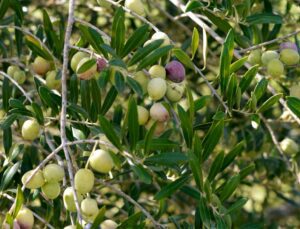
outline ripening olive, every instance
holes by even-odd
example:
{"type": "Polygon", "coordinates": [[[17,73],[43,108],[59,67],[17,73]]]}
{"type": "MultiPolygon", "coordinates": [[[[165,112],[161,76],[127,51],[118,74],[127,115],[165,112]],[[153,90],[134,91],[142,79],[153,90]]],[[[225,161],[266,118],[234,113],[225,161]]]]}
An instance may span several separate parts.
{"type": "Polygon", "coordinates": [[[89,162],[91,166],[95,171],[103,173],[107,173],[111,171],[114,166],[114,164],[113,160],[111,156],[107,151],[100,149],[93,151],[89,159],[89,162]]]}
{"type": "Polygon", "coordinates": [[[166,92],[167,88],[166,81],[164,79],[160,78],[154,78],[150,80],[148,84],[147,89],[149,96],[154,100],[159,100],[163,98],[166,92]]]}
{"type": "Polygon", "coordinates": [[[137,106],[138,115],[138,119],[139,125],[145,125],[147,122],[149,118],[149,113],[147,109],[141,106],[137,106]]]}
{"type": "MultiPolygon", "coordinates": [[[[45,182],[44,179],[42,171],[38,170],[37,173],[35,173],[31,179],[25,186],[26,188],[31,189],[35,189],[39,188],[44,185],[45,182]]],[[[22,184],[24,185],[25,183],[33,173],[34,170],[31,170],[27,172],[22,176],[22,184]]]]}
{"type": "Polygon", "coordinates": [[[22,137],[26,140],[33,140],[39,136],[40,128],[40,127],[37,121],[35,120],[28,120],[23,123],[21,133],[22,131],[22,137]]]}
{"type": "Polygon", "coordinates": [[[79,169],[76,173],[74,179],[75,187],[78,192],[82,194],[85,194],[91,191],[94,185],[94,175],[92,171],[88,169],[79,169]]]}
{"type": "Polygon", "coordinates": [[[149,73],[152,78],[160,78],[165,79],[166,77],[166,71],[164,67],[160,65],[155,65],[153,66],[149,69],[149,73]]]}

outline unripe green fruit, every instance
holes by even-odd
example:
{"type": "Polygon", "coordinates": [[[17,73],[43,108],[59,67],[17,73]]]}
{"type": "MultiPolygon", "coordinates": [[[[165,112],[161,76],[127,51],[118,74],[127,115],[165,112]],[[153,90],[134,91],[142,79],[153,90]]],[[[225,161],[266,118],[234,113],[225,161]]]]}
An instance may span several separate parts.
{"type": "Polygon", "coordinates": [[[74,54],[71,60],[71,68],[75,73],[76,71],[76,70],[80,61],[84,58],[85,58],[89,57],[87,53],[83,52],[76,52],[78,53],[74,54]]]}
{"type": "Polygon", "coordinates": [[[51,67],[49,61],[48,61],[43,58],[38,56],[38,58],[37,56],[32,64],[32,68],[35,73],[39,75],[43,75],[49,71],[51,67]]]}
{"type": "Polygon", "coordinates": [[[23,207],[24,208],[20,209],[16,217],[17,222],[22,229],[29,229],[33,228],[34,224],[34,217],[32,211],[27,208],[23,207]]]}
{"type": "Polygon", "coordinates": [[[100,225],[101,227],[101,229],[115,229],[119,226],[118,225],[117,223],[113,221],[108,219],[108,220],[103,221],[100,225]]]}
{"type": "Polygon", "coordinates": [[[248,57],[248,62],[252,65],[261,64],[261,58],[262,54],[261,50],[257,49],[252,51],[251,51],[248,57]]]}
{"type": "Polygon", "coordinates": [[[291,65],[295,65],[299,63],[300,56],[299,55],[298,51],[296,51],[292,49],[283,49],[280,53],[280,60],[285,64],[290,66],[291,65]]]}
{"type": "Polygon", "coordinates": [[[85,199],[81,202],[81,207],[82,213],[86,216],[92,216],[98,213],[99,210],[98,207],[97,201],[95,199],[87,198],[85,199]]]}
{"type": "Polygon", "coordinates": [[[159,100],[163,98],[166,93],[167,88],[166,81],[164,79],[158,78],[154,78],[149,81],[147,88],[149,96],[154,100],[159,100]]]}
{"type": "Polygon", "coordinates": [[[92,171],[88,169],[81,169],[77,171],[74,178],[75,186],[76,189],[79,193],[84,194],[85,194],[91,191],[94,185],[94,175],[92,171]]]}
{"type": "Polygon", "coordinates": [[[125,7],[129,9],[139,15],[143,16],[145,14],[144,7],[143,3],[139,0],[126,0],[125,3],[125,7]]]}
{"type": "Polygon", "coordinates": [[[300,98],[300,86],[298,85],[293,85],[290,89],[290,96],[300,98]]]}
{"type": "Polygon", "coordinates": [[[281,61],[277,59],[274,59],[270,61],[269,62],[267,66],[267,72],[270,76],[277,77],[283,74],[284,72],[284,66],[281,61]]]}
{"type": "Polygon", "coordinates": [[[146,93],[147,89],[147,87],[149,80],[148,76],[142,71],[139,71],[138,73],[137,71],[133,77],[141,86],[143,90],[144,93],[146,93]]]}
{"type": "Polygon", "coordinates": [[[293,140],[290,138],[285,138],[284,140],[280,142],[280,145],[284,153],[291,155],[293,155],[297,153],[298,153],[299,149],[299,147],[297,143],[293,140]]]}
{"type": "Polygon", "coordinates": [[[211,198],[211,202],[215,207],[220,208],[222,207],[222,204],[220,200],[216,194],[212,194],[211,198]]]}
{"type": "MultiPolygon", "coordinates": [[[[154,132],[154,135],[157,136],[161,135],[164,131],[166,128],[166,124],[163,122],[157,122],[156,125],[154,132]]],[[[153,125],[155,121],[156,120],[150,119],[147,123],[145,127],[146,127],[147,130],[149,130],[153,125]]]]}
{"type": "Polygon", "coordinates": [[[103,173],[107,173],[111,171],[114,166],[114,164],[113,160],[111,156],[107,151],[100,149],[93,151],[89,159],[89,162],[91,166],[95,171],[103,173]]]}
{"type": "Polygon", "coordinates": [[[267,66],[270,61],[275,59],[279,59],[279,55],[276,51],[272,51],[270,50],[265,52],[264,52],[261,57],[261,60],[263,64],[263,65],[267,66]]]}
{"type": "Polygon", "coordinates": [[[168,84],[167,88],[166,97],[172,102],[177,102],[183,97],[184,91],[184,87],[182,85],[175,83],[171,83],[169,84],[168,84]]]}
{"type": "Polygon", "coordinates": [[[61,191],[60,184],[57,182],[48,182],[50,183],[46,183],[41,187],[43,188],[41,188],[44,195],[49,199],[56,199],[59,195],[61,191]]]}
{"type": "Polygon", "coordinates": [[[7,69],[7,74],[12,77],[13,77],[14,73],[21,70],[20,69],[18,66],[9,66],[7,69]]]}
{"type": "Polygon", "coordinates": [[[60,166],[56,164],[49,164],[45,166],[43,170],[44,179],[48,182],[58,182],[63,180],[65,174],[64,169],[60,166]]]}
{"type": "Polygon", "coordinates": [[[166,33],[161,32],[157,32],[153,34],[151,38],[151,40],[160,40],[160,39],[164,40],[162,45],[160,46],[166,46],[171,44],[171,43],[170,39],[166,33]]]}
{"type": "Polygon", "coordinates": [[[147,122],[149,118],[149,113],[147,109],[141,106],[137,106],[138,115],[138,119],[139,125],[145,125],[147,122]]]}
{"type": "MultiPolygon", "coordinates": [[[[74,198],[72,187],[67,187],[69,188],[66,188],[63,194],[63,199],[65,208],[69,211],[72,212],[76,212],[76,207],[75,203],[74,198]]],[[[77,198],[79,202],[79,204],[80,204],[83,198],[81,194],[77,192],[77,198]]]]}
{"type": "Polygon", "coordinates": [[[169,113],[167,109],[166,109],[162,103],[154,103],[150,109],[150,113],[151,119],[152,119],[159,122],[164,122],[168,120],[169,118],[169,113]]]}
{"type": "Polygon", "coordinates": [[[26,140],[33,140],[39,136],[40,128],[40,127],[37,121],[35,120],[26,120],[22,126],[22,137],[26,140]]]}
{"type": "Polygon", "coordinates": [[[88,80],[92,78],[97,72],[97,65],[96,63],[84,72],[80,73],[78,73],[79,70],[81,66],[83,66],[86,62],[90,60],[90,58],[86,57],[87,58],[83,58],[78,64],[77,69],[76,71],[79,78],[83,80],[88,80]]]}
{"type": "Polygon", "coordinates": [[[57,72],[53,70],[54,71],[49,71],[46,76],[46,86],[50,88],[51,89],[56,89],[56,90],[60,89],[61,85],[61,79],[56,79],[57,75],[57,72]]]}
{"type": "Polygon", "coordinates": [[[78,228],[74,225],[71,225],[64,227],[64,229],[74,229],[78,228]]]}
{"type": "MultiPolygon", "coordinates": [[[[32,178],[25,186],[26,188],[31,189],[36,189],[42,187],[44,184],[45,183],[42,171],[38,170],[37,172],[32,178]]],[[[27,172],[22,176],[22,184],[24,185],[25,183],[33,173],[34,170],[31,170],[27,172]]]]}
{"type": "Polygon", "coordinates": [[[164,67],[160,65],[155,65],[153,66],[149,69],[149,73],[152,78],[160,78],[165,79],[166,77],[166,71],[164,67]]]}
{"type": "Polygon", "coordinates": [[[26,75],[24,71],[17,71],[13,74],[13,78],[18,84],[22,84],[24,83],[26,79],[26,75]]]}

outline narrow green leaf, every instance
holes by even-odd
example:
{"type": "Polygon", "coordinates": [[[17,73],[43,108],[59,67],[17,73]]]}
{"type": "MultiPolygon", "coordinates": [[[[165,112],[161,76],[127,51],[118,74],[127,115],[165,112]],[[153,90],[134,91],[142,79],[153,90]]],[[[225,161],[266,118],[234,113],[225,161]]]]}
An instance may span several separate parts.
{"type": "Polygon", "coordinates": [[[12,145],[12,131],[11,127],[7,127],[9,128],[3,129],[3,144],[5,151],[6,154],[8,154],[12,145]]]}
{"type": "Polygon", "coordinates": [[[142,214],[142,212],[138,212],[134,214],[133,214],[130,216],[117,227],[117,229],[121,229],[136,228],[138,224],[138,222],[141,218],[142,214]]]}
{"type": "Polygon", "coordinates": [[[276,103],[279,101],[283,94],[281,93],[274,95],[271,97],[266,101],[258,108],[257,113],[262,113],[269,109],[276,103]]]}
{"type": "Polygon", "coordinates": [[[236,157],[236,156],[240,154],[244,149],[245,142],[243,141],[242,141],[238,143],[231,151],[227,153],[224,159],[221,170],[223,171],[223,170],[231,164],[236,157]]]}
{"type": "Polygon", "coordinates": [[[210,211],[209,211],[207,202],[205,198],[203,197],[201,197],[199,203],[199,210],[201,219],[206,228],[211,228],[212,226],[212,222],[211,222],[212,220],[210,215],[210,211]]]}
{"type": "Polygon", "coordinates": [[[234,74],[233,73],[230,77],[226,90],[226,95],[228,103],[229,108],[232,108],[234,105],[236,101],[237,90],[238,86],[237,76],[234,74]]]}
{"type": "Polygon", "coordinates": [[[165,153],[160,153],[149,157],[145,159],[144,163],[148,165],[149,164],[168,165],[177,165],[184,162],[188,159],[186,155],[181,152],[163,152],[165,153]]]}
{"type": "Polygon", "coordinates": [[[199,159],[194,152],[189,152],[188,157],[189,155],[189,162],[193,175],[193,176],[198,188],[200,191],[203,190],[203,177],[202,170],[201,166],[199,162],[200,161],[199,159]]]}
{"type": "Polygon", "coordinates": [[[239,59],[230,65],[230,74],[234,73],[240,69],[240,68],[244,66],[244,65],[247,61],[248,60],[248,56],[244,56],[246,57],[243,57],[239,59]]]}
{"type": "Polygon", "coordinates": [[[85,63],[81,65],[79,69],[77,69],[77,74],[80,74],[86,71],[95,65],[96,65],[96,60],[94,59],[89,59],[89,60],[85,62],[85,63]]]}
{"type": "Polygon", "coordinates": [[[154,122],[150,129],[147,132],[145,137],[144,146],[144,154],[147,155],[150,150],[150,145],[153,138],[154,133],[156,126],[156,122],[154,122]]]}
{"type": "Polygon", "coordinates": [[[21,164],[21,161],[18,162],[11,166],[6,169],[2,177],[1,183],[0,190],[1,191],[5,190],[8,186],[17,172],[21,164]]]}
{"type": "Polygon", "coordinates": [[[41,106],[34,102],[31,105],[35,113],[35,116],[39,123],[42,125],[44,124],[44,119],[43,112],[41,108],[41,106]]]}
{"type": "Polygon", "coordinates": [[[209,173],[207,178],[211,183],[213,180],[216,176],[221,170],[223,164],[224,158],[224,152],[220,152],[222,153],[219,153],[213,162],[210,168],[209,173]]]}
{"type": "Polygon", "coordinates": [[[128,66],[131,66],[142,60],[142,59],[154,50],[158,48],[163,42],[163,40],[161,38],[160,40],[156,40],[152,42],[144,47],[137,50],[137,51],[132,57],[128,64],[128,66]]]}
{"type": "Polygon", "coordinates": [[[9,6],[10,0],[2,0],[0,4],[0,19],[2,19],[7,11],[9,6]]]}
{"type": "Polygon", "coordinates": [[[203,150],[202,154],[203,156],[203,160],[206,160],[212,152],[222,136],[224,127],[224,120],[219,120],[221,121],[215,121],[211,127],[203,140],[202,144],[203,150]]]}
{"type": "Polygon", "coordinates": [[[245,73],[245,74],[242,78],[239,85],[241,90],[242,95],[247,89],[250,85],[251,83],[258,71],[258,67],[260,66],[256,65],[252,67],[245,73]]]}
{"type": "Polygon", "coordinates": [[[224,19],[223,19],[218,16],[217,16],[208,10],[207,10],[204,8],[202,8],[202,10],[203,14],[209,18],[212,22],[214,24],[221,30],[225,33],[226,33],[231,29],[232,29],[231,25],[224,19]]]}
{"type": "Polygon", "coordinates": [[[104,205],[98,212],[98,213],[90,229],[98,229],[101,223],[101,221],[102,223],[105,217],[106,208],[104,205]]]}
{"type": "Polygon", "coordinates": [[[127,114],[128,122],[127,120],[128,126],[129,138],[130,142],[130,146],[131,150],[135,150],[135,147],[138,141],[139,137],[139,125],[138,120],[137,105],[135,100],[132,96],[129,100],[128,105],[128,116],[127,114]]]}
{"type": "Polygon", "coordinates": [[[24,196],[21,188],[20,185],[18,185],[17,190],[17,194],[16,198],[15,205],[13,213],[13,218],[16,218],[17,215],[20,209],[21,209],[24,202],[24,196]]]}
{"type": "Polygon", "coordinates": [[[189,1],[186,5],[185,12],[191,11],[198,8],[202,8],[204,6],[203,3],[195,0],[191,0],[193,1],[189,1]]]}
{"type": "Polygon", "coordinates": [[[112,125],[105,117],[101,116],[99,116],[99,118],[100,126],[108,139],[112,144],[120,150],[122,150],[122,146],[120,142],[120,138],[117,135],[112,125]]]}
{"type": "Polygon", "coordinates": [[[245,178],[245,177],[249,175],[254,171],[255,171],[255,164],[250,164],[250,165],[242,169],[239,174],[240,174],[240,178],[241,180],[245,178]]]}
{"type": "Polygon", "coordinates": [[[192,145],[193,132],[192,123],[190,121],[189,116],[185,110],[178,104],[177,107],[178,113],[181,123],[181,127],[184,137],[186,143],[188,147],[191,147],[192,145]]]}
{"type": "Polygon", "coordinates": [[[105,115],[112,105],[116,98],[118,94],[117,90],[112,86],[106,96],[102,106],[101,114],[104,115],[105,115]]]}
{"type": "Polygon", "coordinates": [[[7,116],[0,122],[0,125],[1,129],[5,129],[10,128],[10,127],[14,121],[18,118],[18,115],[16,114],[12,114],[7,116]]]}
{"type": "Polygon", "coordinates": [[[148,30],[149,30],[149,26],[147,24],[140,27],[130,36],[125,45],[123,50],[122,51],[121,57],[123,57],[127,55],[142,44],[147,39],[149,35],[148,30]]]}
{"type": "MultiPolygon", "coordinates": [[[[152,139],[150,142],[149,147],[149,151],[153,150],[158,151],[156,150],[167,151],[174,150],[178,148],[178,143],[170,140],[168,139],[162,138],[158,138],[160,139],[152,139]]],[[[143,141],[139,141],[138,145],[138,149],[143,149],[143,148],[145,144],[145,140],[141,140],[143,141]]]]}
{"type": "Polygon", "coordinates": [[[262,24],[281,24],[283,23],[282,18],[280,15],[276,15],[272,13],[264,12],[265,13],[260,13],[251,15],[247,17],[246,16],[246,21],[249,25],[262,24]]]}
{"type": "Polygon", "coordinates": [[[162,188],[154,197],[155,200],[159,200],[165,198],[169,196],[179,189],[188,181],[190,177],[187,175],[185,175],[170,183],[162,188]]]}
{"type": "Polygon", "coordinates": [[[226,214],[231,214],[229,213],[235,212],[239,210],[247,203],[248,199],[243,197],[239,199],[234,203],[227,209],[226,214]]]}
{"type": "Polygon", "coordinates": [[[300,118],[300,99],[295,97],[289,97],[291,96],[287,97],[287,105],[295,115],[299,118],[300,118]]]}
{"type": "Polygon", "coordinates": [[[193,60],[198,49],[199,43],[199,33],[196,27],[194,27],[193,32],[191,46],[192,54],[192,58],[193,60]]]}
{"type": "Polygon", "coordinates": [[[152,182],[152,177],[146,169],[140,165],[134,165],[131,167],[134,173],[138,176],[141,181],[147,184],[151,184],[152,182]]]}
{"type": "Polygon", "coordinates": [[[195,67],[192,61],[189,57],[182,49],[178,48],[173,48],[172,52],[180,62],[181,62],[187,67],[193,70],[195,70],[195,67]]]}
{"type": "Polygon", "coordinates": [[[234,192],[239,184],[240,182],[240,175],[238,174],[239,175],[235,175],[230,178],[229,179],[226,183],[222,189],[221,193],[220,194],[220,199],[222,202],[229,198],[234,192]]]}
{"type": "Polygon", "coordinates": [[[256,86],[254,90],[254,94],[256,98],[257,101],[261,100],[260,99],[265,93],[267,89],[268,84],[268,80],[264,78],[260,80],[256,86]]]}
{"type": "Polygon", "coordinates": [[[141,98],[143,98],[143,90],[141,86],[136,80],[131,77],[127,76],[129,77],[126,77],[126,82],[131,89],[141,98]]]}
{"type": "Polygon", "coordinates": [[[137,72],[138,71],[142,69],[147,67],[148,66],[153,64],[159,60],[159,58],[163,57],[164,56],[171,50],[173,46],[171,45],[167,45],[169,46],[164,46],[160,48],[158,48],[151,53],[147,56],[141,60],[137,68],[137,72]]]}
{"type": "Polygon", "coordinates": [[[116,49],[117,54],[120,54],[124,46],[125,38],[125,13],[122,7],[119,7],[116,12],[114,16],[114,18],[112,28],[112,33],[111,46],[116,49]]]}

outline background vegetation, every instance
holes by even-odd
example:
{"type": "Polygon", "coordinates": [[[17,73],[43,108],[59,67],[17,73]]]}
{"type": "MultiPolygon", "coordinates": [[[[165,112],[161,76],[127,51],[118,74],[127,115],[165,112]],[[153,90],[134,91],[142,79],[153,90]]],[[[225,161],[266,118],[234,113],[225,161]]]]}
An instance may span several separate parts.
{"type": "Polygon", "coordinates": [[[65,188],[71,186],[72,177],[79,168],[85,168],[89,153],[97,148],[109,150],[116,167],[108,174],[95,173],[95,186],[89,195],[98,201],[99,212],[94,228],[106,219],[112,219],[121,228],[300,228],[299,151],[288,154],[279,143],[287,136],[299,144],[300,100],[294,95],[290,96],[290,88],[297,85],[300,72],[299,63],[291,67],[285,66],[285,73],[277,77],[270,76],[263,65],[252,66],[247,62],[250,49],[278,50],[281,42],[290,41],[299,45],[300,2],[296,0],[246,0],[212,1],[142,0],[145,14],[141,16],[124,7],[124,1],[115,2],[111,0],[85,1],[75,0],[72,18],[72,1],[56,0],[43,1],[17,0],[1,0],[0,5],[0,76],[1,94],[0,189],[0,222],[12,223],[20,206],[25,205],[37,215],[34,228],[61,228],[76,223],[79,229],[80,212],[70,213],[64,208],[62,195],[65,188]],[[171,117],[161,135],[153,134],[155,127],[147,128],[138,125],[137,104],[150,108],[153,102],[134,78],[136,72],[143,69],[147,71],[154,63],[164,65],[175,58],[185,65],[185,95],[177,104],[163,99],[171,117]],[[53,201],[42,195],[41,189],[24,189],[21,179],[24,173],[30,170],[43,168],[49,162],[61,164],[65,169],[65,178],[61,185],[61,195],[53,201]],[[89,53],[92,59],[105,58],[108,62],[107,67],[90,80],[80,80],[70,66],[69,61],[78,50],[89,53]],[[51,67],[59,72],[57,80],[62,78],[62,87],[52,91],[46,84],[45,78],[33,71],[31,64],[38,55],[51,62],[51,67]],[[21,137],[21,125],[29,118],[35,118],[41,126],[40,136],[32,142],[21,137]],[[165,32],[171,40],[170,46],[156,48],[147,54],[143,45],[157,31],[165,32]],[[18,65],[26,74],[26,82],[21,85],[6,74],[9,65],[18,65]]]}

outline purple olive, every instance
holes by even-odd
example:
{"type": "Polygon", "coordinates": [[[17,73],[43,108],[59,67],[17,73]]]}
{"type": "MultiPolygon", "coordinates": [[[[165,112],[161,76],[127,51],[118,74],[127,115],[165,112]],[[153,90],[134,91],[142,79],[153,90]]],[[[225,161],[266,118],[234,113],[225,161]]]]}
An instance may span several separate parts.
{"type": "Polygon", "coordinates": [[[297,45],[295,43],[291,42],[285,42],[281,43],[279,48],[281,52],[283,49],[292,49],[296,51],[298,51],[297,45]]]}
{"type": "Polygon", "coordinates": [[[178,83],[182,82],[185,78],[185,69],[183,65],[178,61],[174,60],[167,64],[165,67],[167,74],[167,78],[172,81],[176,83],[178,83]]]}
{"type": "Polygon", "coordinates": [[[106,68],[107,67],[107,63],[105,59],[103,58],[98,58],[97,61],[97,71],[100,72],[106,68]]]}

